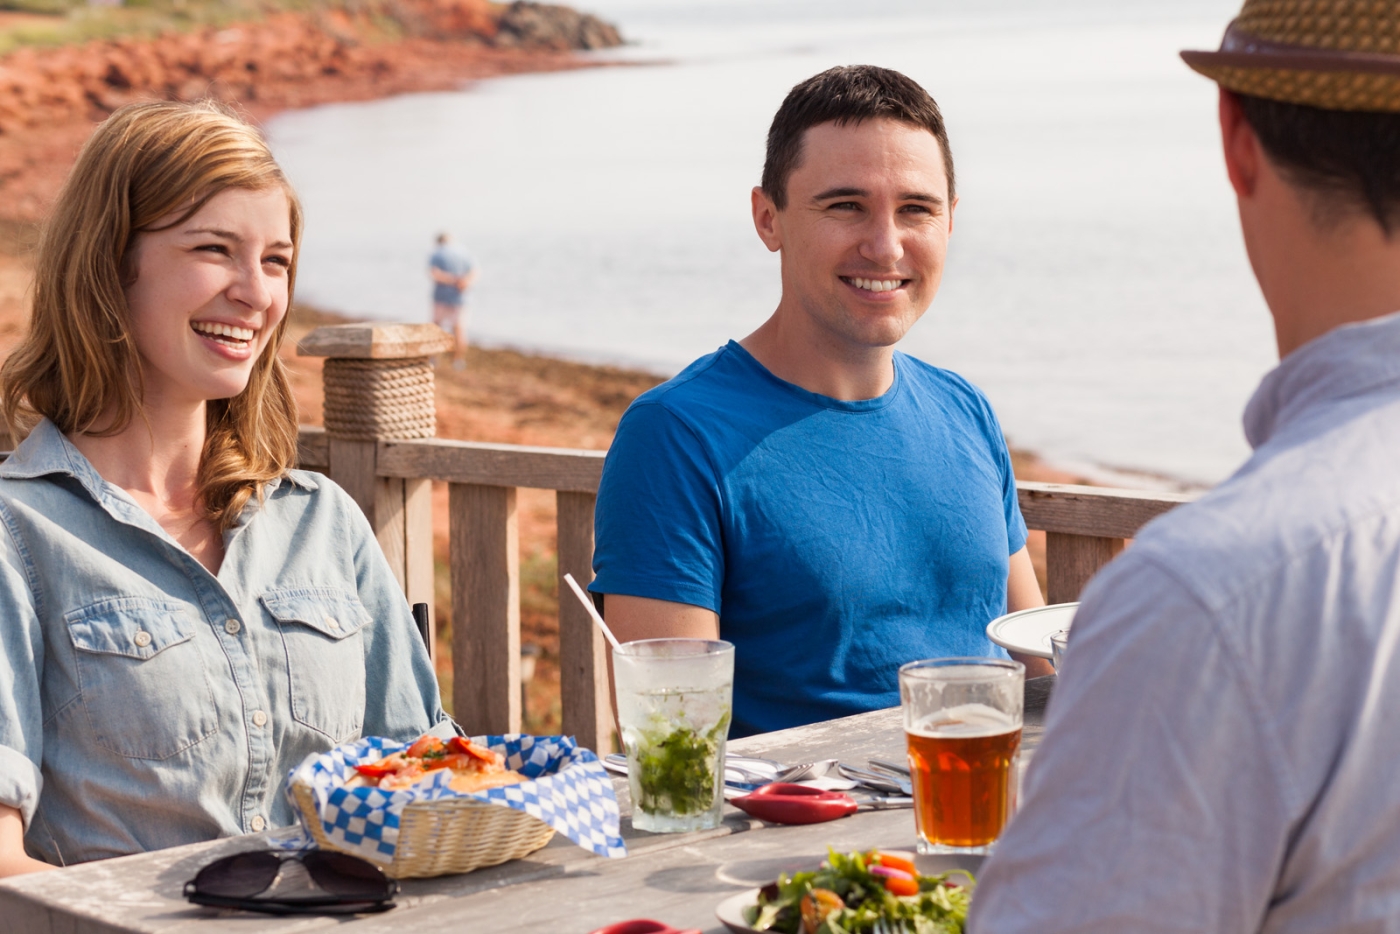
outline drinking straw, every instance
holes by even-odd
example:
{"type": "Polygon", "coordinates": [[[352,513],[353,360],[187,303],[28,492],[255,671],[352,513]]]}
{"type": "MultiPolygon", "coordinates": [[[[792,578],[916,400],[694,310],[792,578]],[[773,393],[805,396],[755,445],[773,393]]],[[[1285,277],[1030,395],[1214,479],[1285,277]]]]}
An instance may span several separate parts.
{"type": "Polygon", "coordinates": [[[563,577],[591,617],[601,630],[614,649],[620,648],[620,644],[605,622],[603,618],[597,611],[594,605],[570,573],[566,573],[563,577]]]}

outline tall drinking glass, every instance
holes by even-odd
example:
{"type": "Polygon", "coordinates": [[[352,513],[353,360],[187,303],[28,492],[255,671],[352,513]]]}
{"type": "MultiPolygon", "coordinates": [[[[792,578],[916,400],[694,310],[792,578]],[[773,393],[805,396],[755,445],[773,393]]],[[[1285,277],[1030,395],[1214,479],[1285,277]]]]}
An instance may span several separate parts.
{"type": "Polygon", "coordinates": [[[1064,655],[1067,650],[1067,646],[1069,637],[1069,629],[1058,631],[1052,634],[1050,638],[1052,650],[1052,663],[1056,673],[1061,666],[1064,655]]]}
{"type": "Polygon", "coordinates": [[[899,668],[899,680],[920,853],[988,853],[1014,810],[1018,787],[1018,757],[1023,721],[1024,665],[1010,660],[970,657],[915,661],[899,668]]]}
{"type": "Polygon", "coordinates": [[[734,647],[726,641],[695,639],[657,639],[628,642],[613,650],[614,672],[618,716],[627,757],[634,827],[654,832],[684,832],[719,826],[723,802],[725,744],[731,717],[734,647]]]}

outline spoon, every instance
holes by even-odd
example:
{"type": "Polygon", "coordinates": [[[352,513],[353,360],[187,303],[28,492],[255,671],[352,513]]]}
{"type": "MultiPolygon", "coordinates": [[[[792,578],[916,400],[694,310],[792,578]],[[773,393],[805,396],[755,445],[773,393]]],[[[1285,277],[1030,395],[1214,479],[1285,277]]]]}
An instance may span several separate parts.
{"type": "Polygon", "coordinates": [[[867,761],[870,768],[878,772],[887,773],[906,778],[910,777],[910,771],[908,765],[890,761],[872,758],[867,761]]]}
{"type": "Polygon", "coordinates": [[[796,782],[809,779],[819,778],[829,774],[832,769],[839,765],[838,759],[826,759],[794,765],[780,770],[773,780],[779,782],[796,782]]]}

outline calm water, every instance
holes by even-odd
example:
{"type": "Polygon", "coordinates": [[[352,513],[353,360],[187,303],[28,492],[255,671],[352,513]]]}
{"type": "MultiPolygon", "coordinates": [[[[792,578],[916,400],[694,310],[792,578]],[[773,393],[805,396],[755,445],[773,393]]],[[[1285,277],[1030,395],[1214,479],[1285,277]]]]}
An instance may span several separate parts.
{"type": "Polygon", "coordinates": [[[837,3],[770,0],[588,0],[638,44],[605,57],[630,63],[620,67],[486,81],[457,93],[425,94],[283,114],[270,125],[273,145],[305,200],[309,215],[300,295],[321,306],[383,319],[428,320],[426,257],[436,230],[449,228],[480,262],[481,279],[472,296],[472,332],[479,341],[670,371],[761,324],[778,299],[777,263],[752,233],[747,194],[760,174],[765,128],[790,85],[833,64],[868,62],[901,69],[933,91],[950,123],[961,197],[943,290],[902,349],[966,375],[988,392],[1012,441],[1063,463],[1149,471],[1203,484],[1223,479],[1247,454],[1238,414],[1258,378],[1275,362],[1267,314],[1249,273],[1217,147],[1214,86],[1180,64],[1177,49],[1214,48],[1238,0],[1072,0],[1052,5],[1037,0],[837,3]]]}

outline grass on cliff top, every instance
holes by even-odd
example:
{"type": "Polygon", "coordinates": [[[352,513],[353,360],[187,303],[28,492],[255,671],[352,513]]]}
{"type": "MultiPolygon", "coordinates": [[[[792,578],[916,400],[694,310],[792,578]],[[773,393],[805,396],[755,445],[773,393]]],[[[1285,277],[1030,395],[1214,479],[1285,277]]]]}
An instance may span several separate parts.
{"type": "Polygon", "coordinates": [[[208,27],[220,27],[258,20],[272,13],[291,12],[343,11],[355,17],[360,23],[386,39],[401,38],[409,29],[393,0],[132,0],[90,3],[70,0],[0,0],[0,56],[24,46],[50,47],[123,37],[148,37],[171,32],[186,32],[208,27]]]}

